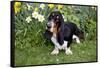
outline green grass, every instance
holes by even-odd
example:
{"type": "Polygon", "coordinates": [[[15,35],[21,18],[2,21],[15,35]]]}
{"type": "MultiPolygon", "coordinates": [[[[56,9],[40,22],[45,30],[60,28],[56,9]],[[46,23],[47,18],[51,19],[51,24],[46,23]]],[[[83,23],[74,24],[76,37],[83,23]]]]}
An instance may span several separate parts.
{"type": "Polygon", "coordinates": [[[93,41],[86,41],[88,42],[84,42],[79,44],[73,43],[71,46],[71,50],[73,51],[73,55],[65,55],[64,51],[59,51],[61,52],[57,55],[52,55],[50,54],[54,47],[54,46],[50,45],[44,46],[46,45],[42,46],[35,46],[19,49],[20,48],[15,48],[15,65],[18,66],[29,65],[33,65],[48,64],[54,64],[65,63],[80,62],[85,62],[96,61],[96,43],[93,41]]]}
{"type": "MultiPolygon", "coordinates": [[[[52,55],[50,54],[54,48],[54,46],[50,41],[46,41],[43,36],[43,32],[45,31],[46,24],[45,26],[46,22],[46,21],[42,23],[35,20],[34,20],[30,23],[26,23],[23,18],[19,16],[16,18],[15,19],[15,46],[15,66],[31,65],[35,65],[48,64],[54,64],[67,63],[82,62],[86,62],[97,61],[96,48],[96,40],[88,40],[81,42],[83,43],[77,44],[75,43],[71,44],[71,49],[73,53],[73,55],[67,55],[63,52],[65,51],[59,51],[61,52],[57,55],[52,55]],[[22,19],[22,21],[19,20],[22,19]],[[18,20],[16,19],[18,18],[18,20]]],[[[94,37],[93,37],[91,38],[96,38],[94,37]]]]}
{"type": "Polygon", "coordinates": [[[14,20],[13,24],[15,24],[15,30],[14,28],[15,34],[15,66],[32,65],[49,64],[54,64],[67,63],[82,62],[86,62],[97,61],[96,48],[96,18],[95,16],[96,10],[93,10],[93,7],[88,8],[90,7],[79,6],[74,7],[66,5],[60,10],[63,14],[64,16],[65,14],[65,19],[69,19],[66,21],[71,21],[78,25],[80,25],[79,27],[83,30],[85,35],[86,35],[85,38],[86,41],[83,41],[83,42],[79,44],[73,43],[71,45],[71,49],[73,53],[73,55],[67,55],[63,52],[65,51],[59,51],[61,52],[57,55],[52,55],[50,54],[54,48],[54,46],[50,41],[46,41],[43,36],[43,32],[45,31],[47,20],[48,15],[53,11],[51,10],[57,9],[57,5],[53,8],[52,9],[48,7],[48,5],[47,3],[45,9],[42,9],[38,6],[40,6],[40,4],[34,3],[32,4],[31,2],[30,6],[32,7],[31,10],[27,10],[27,3],[23,3],[25,2],[21,3],[21,11],[14,15],[14,20]],[[34,13],[34,8],[38,8],[38,11],[37,11],[39,14],[44,16],[45,20],[42,22],[41,22],[33,17],[32,16],[33,11],[34,13]],[[26,20],[26,18],[30,16],[32,20],[32,22],[31,20],[29,24],[26,20]],[[78,9],[82,11],[80,13],[76,13],[78,9]],[[91,10],[91,14],[90,12],[91,10]]]}

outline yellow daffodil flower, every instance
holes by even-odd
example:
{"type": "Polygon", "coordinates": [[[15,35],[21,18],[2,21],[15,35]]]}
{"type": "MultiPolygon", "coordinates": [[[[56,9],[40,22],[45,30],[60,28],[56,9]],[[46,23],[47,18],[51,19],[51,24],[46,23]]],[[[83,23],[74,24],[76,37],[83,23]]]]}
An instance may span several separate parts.
{"type": "Polygon", "coordinates": [[[38,8],[36,8],[33,10],[37,12],[38,10],[38,8]]]}
{"type": "Polygon", "coordinates": [[[58,9],[59,10],[63,8],[63,5],[57,5],[58,9]]]}
{"type": "Polygon", "coordinates": [[[15,2],[14,7],[15,14],[18,14],[16,13],[20,12],[20,10],[21,2],[15,2]]]}
{"type": "Polygon", "coordinates": [[[49,4],[49,6],[48,4],[49,8],[54,8],[54,4],[49,4]]]}
{"type": "Polygon", "coordinates": [[[13,5],[17,6],[21,6],[21,2],[15,2],[15,4],[13,5]]]}

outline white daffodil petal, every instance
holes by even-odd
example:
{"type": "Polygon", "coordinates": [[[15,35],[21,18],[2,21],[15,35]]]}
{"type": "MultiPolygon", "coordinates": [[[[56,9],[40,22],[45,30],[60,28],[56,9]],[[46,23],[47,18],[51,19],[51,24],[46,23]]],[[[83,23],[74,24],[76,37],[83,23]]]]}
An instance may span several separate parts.
{"type": "Polygon", "coordinates": [[[62,15],[65,22],[66,20],[67,22],[67,17],[66,19],[64,15],[62,15]]]}
{"type": "Polygon", "coordinates": [[[32,17],[36,19],[37,19],[39,14],[37,14],[39,13],[35,11],[32,13],[32,17]]]}
{"type": "Polygon", "coordinates": [[[43,15],[39,15],[38,17],[38,21],[43,22],[45,20],[43,15]]]}
{"type": "Polygon", "coordinates": [[[40,8],[43,9],[44,9],[45,5],[46,4],[40,4],[40,8]]]}
{"type": "Polygon", "coordinates": [[[26,17],[26,21],[29,23],[31,22],[29,21],[33,21],[32,20],[30,16],[28,17],[26,17]]]}

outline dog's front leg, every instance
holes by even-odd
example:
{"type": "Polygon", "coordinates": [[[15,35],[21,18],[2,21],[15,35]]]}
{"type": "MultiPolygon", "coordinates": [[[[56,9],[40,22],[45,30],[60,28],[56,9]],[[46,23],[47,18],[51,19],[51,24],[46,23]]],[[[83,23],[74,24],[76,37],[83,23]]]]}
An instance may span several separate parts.
{"type": "Polygon", "coordinates": [[[54,49],[51,53],[51,55],[57,55],[59,52],[59,50],[57,46],[56,45],[54,49]]]}
{"type": "Polygon", "coordinates": [[[54,50],[50,53],[53,55],[56,54],[57,55],[59,53],[59,49],[62,49],[61,46],[57,41],[55,37],[52,37],[51,40],[55,46],[54,50]]]}
{"type": "Polygon", "coordinates": [[[70,49],[70,47],[66,47],[65,50],[65,54],[68,55],[72,55],[73,53],[70,49]]]}
{"type": "Polygon", "coordinates": [[[62,49],[61,45],[58,43],[55,37],[52,37],[51,40],[55,46],[59,49],[62,49]]]}
{"type": "Polygon", "coordinates": [[[69,41],[64,41],[64,44],[62,45],[62,49],[65,50],[65,54],[68,55],[70,54],[71,56],[73,54],[71,50],[70,51],[70,47],[66,47],[69,45],[68,42],[69,41]]]}

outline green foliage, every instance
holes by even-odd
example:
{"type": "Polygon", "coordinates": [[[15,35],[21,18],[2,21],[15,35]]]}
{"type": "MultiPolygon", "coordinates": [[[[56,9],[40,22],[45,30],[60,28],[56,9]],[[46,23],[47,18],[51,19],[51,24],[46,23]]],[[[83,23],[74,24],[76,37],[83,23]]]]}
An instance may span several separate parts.
{"type": "Polygon", "coordinates": [[[63,8],[61,5],[60,6],[52,4],[55,6],[51,8],[47,5],[53,6],[50,4],[44,4],[45,6],[44,8],[42,5],[43,9],[39,6],[42,4],[34,3],[29,3],[21,2],[20,7],[18,7],[18,12],[16,8],[16,12],[14,18],[15,21],[13,22],[15,25],[15,61],[16,65],[23,65],[24,62],[26,65],[35,64],[50,64],[57,63],[55,64],[62,63],[78,62],[91,61],[96,61],[96,52],[95,54],[96,48],[96,43],[92,41],[96,40],[96,24],[97,22],[96,13],[97,15],[96,11],[97,11],[96,7],[92,6],[79,6],[67,5],[63,5],[63,8]],[[80,44],[83,46],[77,46],[76,43],[74,47],[73,45],[73,50],[76,49],[78,49],[74,51],[77,52],[73,55],[75,56],[64,56],[63,52],[62,54],[57,56],[52,56],[52,57],[47,53],[51,52],[51,49],[53,49],[52,45],[53,45],[50,41],[46,41],[43,36],[43,32],[45,31],[46,23],[47,23],[47,19],[50,13],[57,8],[62,14],[64,18],[64,21],[69,21],[73,22],[83,31],[85,36],[85,40],[90,41],[91,39],[92,43],[93,44],[85,42],[80,44]],[[84,51],[84,55],[80,53],[83,49],[84,51]],[[61,7],[59,10],[58,7],[61,7]],[[35,16],[33,15],[38,14],[35,16]],[[38,16],[37,17],[37,18],[34,17],[38,16]],[[88,49],[89,48],[91,49],[88,50],[88,49]],[[86,45],[86,47],[85,46],[83,45],[86,45]],[[86,53],[88,52],[89,54],[86,53]],[[48,59],[48,63],[47,61],[48,59]],[[80,51],[77,51],[78,50],[80,51]],[[94,52],[91,52],[92,51],[94,52]],[[63,58],[60,58],[61,57],[63,58]],[[42,59],[44,60],[41,60],[42,59]]]}
{"type": "Polygon", "coordinates": [[[67,21],[71,21],[77,24],[79,27],[84,33],[85,39],[87,40],[91,40],[96,39],[96,30],[97,18],[96,14],[97,16],[97,14],[96,10],[97,12],[96,7],[90,6],[65,6],[67,7],[63,9],[65,10],[61,11],[63,12],[67,19],[67,21]]]}

